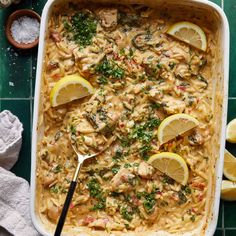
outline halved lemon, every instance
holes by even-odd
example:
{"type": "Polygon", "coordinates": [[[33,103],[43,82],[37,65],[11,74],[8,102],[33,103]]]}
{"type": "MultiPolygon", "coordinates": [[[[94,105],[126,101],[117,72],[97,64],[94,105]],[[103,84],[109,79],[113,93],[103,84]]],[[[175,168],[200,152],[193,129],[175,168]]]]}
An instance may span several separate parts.
{"type": "Polygon", "coordinates": [[[236,159],[229,151],[225,150],[224,161],[224,172],[225,178],[226,176],[229,180],[233,181],[236,181],[236,159]]]}
{"type": "Polygon", "coordinates": [[[86,79],[76,74],[75,75],[71,75],[63,77],[62,79],[57,82],[53,88],[50,93],[50,100],[52,107],[55,107],[72,101],[78,99],[85,97],[94,93],[94,88],[86,79]]]}
{"type": "Polygon", "coordinates": [[[201,50],[206,51],[207,47],[207,39],[205,34],[203,30],[197,25],[190,22],[184,21],[173,24],[167,31],[167,35],[168,34],[192,46],[201,50]]]}
{"type": "Polygon", "coordinates": [[[234,119],[228,123],[226,131],[226,139],[227,141],[232,143],[236,143],[236,119],[234,119]]]}
{"type": "Polygon", "coordinates": [[[161,152],[163,153],[155,154],[149,158],[148,163],[176,181],[177,182],[183,185],[186,185],[188,180],[189,174],[188,168],[186,163],[184,159],[180,156],[177,154],[169,152],[161,152]]]}
{"type": "Polygon", "coordinates": [[[236,199],[236,183],[228,180],[224,180],[222,181],[221,194],[221,198],[228,201],[235,201],[236,199]]]}
{"type": "Polygon", "coordinates": [[[164,119],[161,123],[158,129],[158,133],[157,133],[160,144],[166,143],[167,142],[173,139],[179,135],[181,135],[190,130],[194,128],[199,125],[199,123],[197,119],[187,114],[179,113],[181,114],[178,114],[172,115],[164,119]]]}

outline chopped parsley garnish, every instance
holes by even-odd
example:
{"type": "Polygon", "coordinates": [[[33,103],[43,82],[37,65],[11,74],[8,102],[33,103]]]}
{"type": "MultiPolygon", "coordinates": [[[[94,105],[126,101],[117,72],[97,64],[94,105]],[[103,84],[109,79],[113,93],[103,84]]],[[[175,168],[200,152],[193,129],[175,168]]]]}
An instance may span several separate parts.
{"type": "Polygon", "coordinates": [[[131,143],[131,139],[128,137],[124,137],[120,139],[121,146],[124,147],[129,147],[131,143]]]}
{"type": "Polygon", "coordinates": [[[101,210],[105,209],[105,199],[101,199],[100,201],[91,208],[91,210],[95,210],[93,211],[97,210],[101,210]]]}
{"type": "Polygon", "coordinates": [[[171,62],[169,64],[170,69],[173,70],[176,64],[177,63],[171,62]]]}
{"type": "Polygon", "coordinates": [[[183,192],[184,191],[179,190],[181,191],[178,191],[179,203],[178,201],[179,205],[181,205],[187,202],[187,198],[183,192]]]}
{"type": "Polygon", "coordinates": [[[102,194],[102,190],[99,183],[96,179],[93,179],[89,181],[87,185],[88,189],[89,189],[90,195],[91,197],[100,198],[102,194]]]}
{"type": "Polygon", "coordinates": [[[53,185],[54,186],[50,187],[50,191],[51,193],[55,193],[56,194],[60,192],[61,193],[67,193],[67,190],[62,187],[63,186],[53,185]]]}
{"type": "Polygon", "coordinates": [[[107,111],[105,109],[101,108],[100,107],[97,111],[97,112],[99,116],[99,120],[102,121],[107,121],[107,111]]]}
{"type": "Polygon", "coordinates": [[[148,154],[152,149],[153,148],[149,145],[144,145],[139,149],[139,153],[141,157],[145,160],[148,160],[148,156],[149,158],[148,154]]]}
{"type": "Polygon", "coordinates": [[[117,174],[120,168],[120,166],[118,165],[114,165],[116,166],[113,166],[111,170],[112,170],[112,173],[117,174]]]}
{"type": "Polygon", "coordinates": [[[59,187],[56,185],[55,185],[50,188],[50,192],[53,193],[57,194],[59,191],[59,187]]]}
{"type": "Polygon", "coordinates": [[[72,135],[76,135],[76,129],[74,125],[70,125],[70,131],[72,135]]]}
{"type": "Polygon", "coordinates": [[[106,202],[104,195],[103,197],[103,192],[99,183],[96,179],[92,179],[88,182],[87,186],[89,190],[90,194],[90,196],[96,198],[98,202],[90,209],[92,210],[98,210],[105,209],[105,200],[106,202]]]}
{"type": "Polygon", "coordinates": [[[196,217],[194,216],[196,215],[192,215],[190,218],[191,221],[194,222],[195,222],[196,217]]]}
{"type": "Polygon", "coordinates": [[[68,21],[64,20],[64,27],[66,31],[70,34],[68,37],[69,39],[74,41],[83,47],[90,45],[92,42],[93,37],[95,36],[97,27],[97,23],[94,17],[90,14],[86,12],[78,12],[68,21]]]}
{"type": "Polygon", "coordinates": [[[187,194],[191,194],[191,192],[192,192],[190,187],[188,186],[190,185],[184,185],[186,186],[182,186],[181,189],[183,192],[187,194]]]}
{"type": "Polygon", "coordinates": [[[124,77],[125,73],[123,69],[121,68],[116,64],[112,61],[110,60],[108,61],[106,57],[102,62],[95,67],[95,72],[96,72],[102,75],[107,78],[120,79],[122,79],[124,77]]]}
{"type": "Polygon", "coordinates": [[[162,69],[162,64],[158,63],[156,66],[157,68],[162,69]]]}
{"type": "Polygon", "coordinates": [[[131,221],[133,218],[133,212],[130,208],[129,210],[128,207],[124,207],[124,206],[120,208],[120,213],[123,219],[128,220],[126,221],[131,221]]]}
{"type": "Polygon", "coordinates": [[[125,163],[124,166],[126,168],[132,167],[133,166],[129,163],[125,163]]]}
{"type": "Polygon", "coordinates": [[[151,105],[150,105],[152,109],[159,109],[163,106],[159,103],[155,102],[151,102],[151,105]]]}
{"type": "Polygon", "coordinates": [[[139,125],[134,128],[132,133],[131,134],[131,138],[133,139],[137,139],[145,143],[149,143],[151,140],[153,136],[153,132],[152,132],[154,128],[158,127],[160,123],[160,120],[156,118],[149,118],[145,124],[143,125],[139,125]]]}
{"type": "Polygon", "coordinates": [[[153,191],[150,193],[144,192],[143,194],[144,198],[143,205],[144,207],[147,212],[148,213],[152,213],[154,209],[154,207],[156,203],[155,195],[156,193],[157,192],[153,191]]]}
{"type": "Polygon", "coordinates": [[[155,197],[156,193],[158,190],[157,188],[154,188],[152,192],[150,193],[143,191],[145,192],[138,192],[136,195],[137,198],[141,200],[143,197],[143,203],[144,209],[145,209],[147,213],[152,213],[154,209],[155,204],[156,206],[156,201],[155,197]]]}
{"type": "Polygon", "coordinates": [[[120,160],[121,159],[123,159],[123,150],[119,148],[115,151],[115,155],[112,157],[113,161],[117,161],[116,162],[120,160]]]}
{"type": "Polygon", "coordinates": [[[108,79],[106,77],[102,76],[98,78],[97,81],[98,84],[104,84],[102,85],[108,84],[108,79]]]}
{"type": "Polygon", "coordinates": [[[62,168],[63,167],[59,164],[52,169],[52,170],[54,173],[58,173],[61,172],[62,168]]]}

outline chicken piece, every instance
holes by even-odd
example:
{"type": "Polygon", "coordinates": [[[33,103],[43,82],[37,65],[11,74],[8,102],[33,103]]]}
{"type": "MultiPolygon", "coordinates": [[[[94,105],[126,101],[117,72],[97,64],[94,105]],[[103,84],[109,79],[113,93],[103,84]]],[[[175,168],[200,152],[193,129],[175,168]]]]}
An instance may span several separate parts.
{"type": "Polygon", "coordinates": [[[116,8],[104,8],[100,10],[99,10],[97,14],[100,19],[101,19],[101,23],[102,27],[106,28],[112,30],[110,29],[115,29],[115,28],[117,25],[117,18],[118,12],[116,8]]]}
{"type": "Polygon", "coordinates": [[[189,65],[187,64],[182,63],[177,65],[175,70],[174,73],[177,77],[180,77],[186,79],[190,78],[191,74],[189,70],[189,65]]]}
{"type": "Polygon", "coordinates": [[[186,106],[185,102],[181,100],[178,100],[170,96],[167,95],[163,98],[162,103],[164,104],[163,108],[167,113],[168,114],[184,113],[183,112],[186,106]]]}
{"type": "Polygon", "coordinates": [[[107,197],[106,200],[106,210],[108,214],[113,215],[115,214],[118,208],[118,204],[117,200],[111,197],[107,197]]]}
{"type": "Polygon", "coordinates": [[[195,133],[193,134],[189,136],[188,135],[188,140],[189,144],[193,146],[202,145],[204,141],[202,135],[199,134],[199,133],[195,133]]]}
{"type": "Polygon", "coordinates": [[[74,206],[87,202],[89,199],[90,198],[89,195],[80,195],[76,198],[75,199],[73,202],[73,204],[74,206]]]}
{"type": "Polygon", "coordinates": [[[120,117],[123,110],[124,109],[122,104],[120,101],[119,97],[112,97],[109,101],[107,98],[107,103],[101,106],[100,105],[98,106],[96,102],[94,102],[88,105],[84,114],[84,116],[90,123],[97,132],[100,132],[107,133],[112,131],[119,118],[120,117]]]}
{"type": "Polygon", "coordinates": [[[144,178],[148,179],[152,177],[154,170],[154,168],[150,165],[145,162],[141,162],[139,166],[138,167],[138,174],[143,178],[144,178]]]}
{"type": "Polygon", "coordinates": [[[57,31],[53,30],[50,32],[50,35],[53,41],[56,42],[60,42],[61,41],[61,37],[59,33],[57,31]]]}
{"type": "Polygon", "coordinates": [[[82,224],[85,225],[87,225],[95,221],[96,219],[94,217],[87,215],[89,216],[87,216],[82,220],[82,224]]]}
{"type": "Polygon", "coordinates": [[[59,68],[59,63],[55,61],[49,61],[46,68],[47,72],[51,72],[51,71],[56,69],[59,68]]]}
{"type": "Polygon", "coordinates": [[[190,66],[191,72],[192,74],[197,75],[199,74],[199,71],[202,65],[202,62],[199,56],[195,55],[191,60],[190,66]]]}
{"type": "Polygon", "coordinates": [[[159,88],[155,86],[153,86],[149,91],[148,97],[152,100],[157,101],[158,101],[163,98],[163,91],[161,90],[159,90],[159,88]]]}
{"type": "Polygon", "coordinates": [[[88,227],[89,225],[89,227],[93,227],[97,229],[105,229],[107,224],[109,221],[109,219],[98,219],[96,220],[92,221],[94,222],[89,223],[88,227]]]}
{"type": "Polygon", "coordinates": [[[104,53],[99,51],[97,52],[91,50],[91,47],[88,47],[81,50],[78,50],[78,48],[76,48],[73,50],[73,54],[75,58],[76,62],[78,62],[78,66],[80,67],[83,72],[89,71],[89,70],[92,65],[96,65],[103,59],[105,54],[104,53]]]}
{"type": "Polygon", "coordinates": [[[59,207],[53,204],[50,206],[49,206],[47,210],[47,214],[48,218],[54,222],[56,222],[59,216],[61,211],[59,207]]]}
{"type": "Polygon", "coordinates": [[[82,117],[81,120],[80,118],[78,123],[77,121],[76,127],[76,131],[81,133],[83,134],[90,133],[94,132],[94,128],[93,128],[88,120],[82,117]]]}
{"type": "Polygon", "coordinates": [[[112,178],[111,183],[111,187],[113,191],[122,192],[124,192],[130,189],[131,188],[131,184],[130,183],[135,176],[135,175],[131,173],[128,169],[124,168],[121,168],[116,175],[112,178]]]}
{"type": "Polygon", "coordinates": [[[169,48],[171,48],[169,52],[169,56],[173,59],[175,59],[179,61],[182,61],[188,63],[190,60],[190,56],[189,49],[188,47],[180,46],[182,47],[177,46],[175,42],[174,42],[170,44],[172,45],[170,46],[169,44],[169,48]]]}
{"type": "Polygon", "coordinates": [[[47,176],[45,176],[44,180],[43,178],[43,183],[44,187],[48,187],[55,181],[57,177],[52,173],[48,173],[47,176]]]}

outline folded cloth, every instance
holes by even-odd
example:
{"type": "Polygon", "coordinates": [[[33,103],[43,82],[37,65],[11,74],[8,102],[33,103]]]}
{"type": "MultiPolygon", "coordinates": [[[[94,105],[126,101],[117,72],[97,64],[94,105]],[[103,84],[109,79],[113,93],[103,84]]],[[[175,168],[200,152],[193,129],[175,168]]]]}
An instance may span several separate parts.
{"type": "Polygon", "coordinates": [[[30,194],[29,185],[27,181],[0,167],[0,236],[6,235],[6,231],[10,233],[7,235],[21,236],[39,236],[39,235],[32,225],[30,214],[30,202],[29,198],[30,194]],[[2,230],[1,228],[6,229],[2,230]]]}
{"type": "Polygon", "coordinates": [[[10,170],[14,165],[18,159],[18,156],[21,148],[22,140],[23,125],[22,124],[17,117],[7,110],[3,110],[5,111],[0,112],[0,166],[8,170],[10,170]]]}

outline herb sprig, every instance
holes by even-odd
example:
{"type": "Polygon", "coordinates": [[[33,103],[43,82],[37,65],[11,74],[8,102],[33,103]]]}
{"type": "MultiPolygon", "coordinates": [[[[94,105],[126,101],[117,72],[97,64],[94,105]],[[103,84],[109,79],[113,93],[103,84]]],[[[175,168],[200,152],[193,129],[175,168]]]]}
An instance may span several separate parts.
{"type": "Polygon", "coordinates": [[[83,47],[90,45],[92,42],[92,40],[96,33],[97,26],[97,22],[95,18],[90,14],[86,12],[81,11],[72,16],[72,18],[68,21],[64,20],[64,27],[65,29],[69,34],[68,38],[74,41],[83,47]]]}

